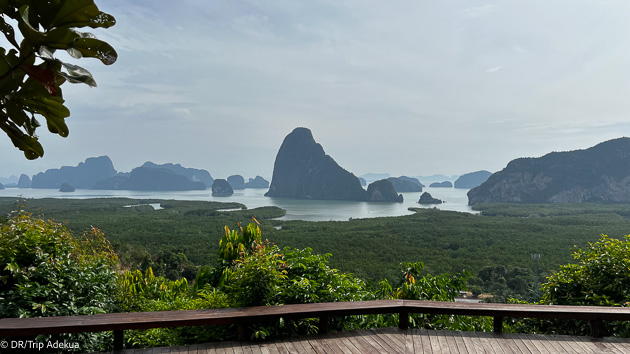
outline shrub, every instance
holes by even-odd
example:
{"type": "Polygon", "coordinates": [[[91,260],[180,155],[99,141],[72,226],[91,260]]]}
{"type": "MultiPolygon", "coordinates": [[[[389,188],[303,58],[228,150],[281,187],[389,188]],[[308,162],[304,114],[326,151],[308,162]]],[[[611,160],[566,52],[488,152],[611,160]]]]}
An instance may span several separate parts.
{"type": "MultiPolygon", "coordinates": [[[[602,235],[599,241],[589,244],[588,249],[577,249],[574,253],[575,263],[564,265],[555,273],[549,277],[541,287],[541,304],[595,306],[630,306],[630,235],[621,240],[602,235]]],[[[514,323],[514,328],[519,331],[561,334],[588,335],[592,332],[589,323],[585,321],[560,321],[522,320],[514,323]]],[[[606,334],[626,337],[630,336],[630,323],[624,322],[604,322],[606,334]]],[[[513,303],[519,303],[519,300],[512,300],[513,303]]]]}
{"type": "MultiPolygon", "coordinates": [[[[32,317],[86,315],[109,312],[115,309],[114,300],[117,258],[102,232],[94,228],[80,239],[74,238],[65,227],[50,220],[38,219],[22,211],[7,220],[0,229],[0,317],[32,317]]],[[[80,340],[86,344],[80,349],[97,349],[101,339],[107,334],[99,333],[92,334],[64,335],[60,337],[67,339],[80,340]]]]}

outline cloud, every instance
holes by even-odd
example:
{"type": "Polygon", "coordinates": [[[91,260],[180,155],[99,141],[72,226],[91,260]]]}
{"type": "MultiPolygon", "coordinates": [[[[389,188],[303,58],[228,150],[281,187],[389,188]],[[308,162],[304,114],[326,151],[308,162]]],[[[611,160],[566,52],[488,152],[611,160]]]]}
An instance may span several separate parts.
{"type": "Polygon", "coordinates": [[[500,70],[503,69],[503,66],[495,66],[497,67],[493,67],[485,70],[486,73],[492,73],[500,70]]]}
{"type": "Polygon", "coordinates": [[[494,12],[494,6],[491,4],[485,4],[487,5],[475,6],[469,7],[464,9],[463,12],[465,17],[471,19],[475,19],[480,17],[484,17],[494,12]]]}
{"type": "MultiPolygon", "coordinates": [[[[630,79],[626,65],[630,57],[630,37],[618,35],[630,30],[625,14],[630,10],[630,2],[576,0],[512,2],[493,1],[403,2],[313,0],[306,2],[285,1],[111,0],[97,2],[100,8],[116,16],[118,25],[106,30],[94,30],[97,36],[111,43],[119,53],[119,61],[107,67],[88,59],[77,61],[93,73],[100,87],[64,86],[64,96],[71,111],[69,139],[57,139],[42,129],[47,144],[46,161],[51,164],[83,161],[88,153],[110,154],[123,171],[147,160],[195,165],[226,176],[246,169],[244,175],[270,174],[274,157],[285,135],[298,126],[308,126],[331,155],[357,174],[384,170],[392,174],[457,174],[481,169],[498,170],[512,158],[531,153],[531,141],[537,141],[535,154],[565,146],[586,145],[624,134],[629,109],[630,79]],[[126,144],[112,144],[119,136],[126,144]]],[[[4,163],[9,174],[20,174],[24,167],[20,152],[4,163]]]]}

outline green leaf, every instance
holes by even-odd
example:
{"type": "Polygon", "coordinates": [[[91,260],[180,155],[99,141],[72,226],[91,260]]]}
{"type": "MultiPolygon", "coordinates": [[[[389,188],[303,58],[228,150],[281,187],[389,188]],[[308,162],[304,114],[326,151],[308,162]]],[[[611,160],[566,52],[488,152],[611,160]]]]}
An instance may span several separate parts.
{"type": "Polygon", "coordinates": [[[67,137],[69,133],[68,127],[65,123],[65,118],[70,115],[68,108],[63,105],[64,100],[59,97],[45,97],[39,96],[31,99],[26,99],[25,102],[28,108],[28,109],[45,117],[49,131],[53,133],[58,134],[63,137],[67,137]]]}
{"type": "Polygon", "coordinates": [[[114,63],[117,59],[117,54],[113,47],[107,43],[103,41],[99,40],[95,38],[78,38],[73,42],[72,48],[79,51],[84,57],[91,57],[96,58],[100,60],[106,65],[110,65],[114,63]]]}
{"type": "Polygon", "coordinates": [[[43,37],[43,33],[39,31],[31,24],[30,19],[30,7],[26,5],[20,8],[19,11],[21,15],[17,20],[19,21],[19,27],[22,33],[27,39],[29,34],[34,38],[38,38],[43,37]]]}
{"type": "Polygon", "coordinates": [[[115,23],[115,18],[107,13],[101,12],[92,0],[66,0],[59,9],[56,16],[50,25],[53,27],[83,27],[88,26],[92,28],[107,28],[113,26],[115,23]]]}
{"type": "Polygon", "coordinates": [[[67,79],[71,83],[84,83],[92,87],[96,87],[97,85],[93,77],[89,71],[79,66],[67,63],[62,63],[62,65],[68,70],[68,74],[61,72],[57,73],[67,79]]]}
{"type": "Polygon", "coordinates": [[[55,58],[53,56],[54,51],[55,53],[55,49],[48,48],[47,46],[42,45],[40,48],[38,53],[41,58],[47,60],[55,60],[55,58]]]}
{"type": "Polygon", "coordinates": [[[33,44],[40,45],[45,45],[51,48],[58,49],[66,49],[72,46],[73,42],[82,35],[80,33],[70,29],[66,28],[55,28],[50,31],[45,33],[44,37],[41,42],[35,43],[33,44]]]}
{"type": "MultiPolygon", "coordinates": [[[[28,116],[24,112],[22,106],[18,104],[13,100],[7,100],[4,103],[4,108],[7,114],[16,125],[21,126],[25,126],[30,120],[28,116]]],[[[32,135],[34,134],[29,134],[32,135]]]]}
{"type": "Polygon", "coordinates": [[[33,160],[44,156],[44,151],[42,145],[38,141],[37,137],[29,136],[25,134],[17,127],[13,124],[5,120],[0,121],[0,128],[8,135],[15,147],[23,151],[26,158],[30,160],[33,160]]]}

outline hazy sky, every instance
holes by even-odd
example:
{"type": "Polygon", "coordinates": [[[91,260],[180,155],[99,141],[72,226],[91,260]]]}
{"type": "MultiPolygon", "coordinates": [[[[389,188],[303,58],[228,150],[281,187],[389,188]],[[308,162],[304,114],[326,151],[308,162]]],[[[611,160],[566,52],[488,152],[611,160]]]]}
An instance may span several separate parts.
{"type": "Polygon", "coordinates": [[[205,168],[217,179],[233,174],[271,176],[275,157],[284,137],[299,125],[311,129],[316,140],[343,167],[357,175],[372,172],[387,172],[393,175],[461,174],[483,169],[495,172],[515,158],[589,147],[606,140],[630,135],[630,2],[626,0],[429,1],[261,0],[96,0],[100,8],[117,18],[116,27],[92,32],[116,47],[120,59],[108,68],[92,58],[74,61],[93,72],[99,87],[64,84],[64,97],[72,115],[67,121],[71,135],[65,139],[47,132],[45,125],[37,131],[46,151],[43,159],[28,162],[3,134],[0,143],[3,159],[0,177],[35,173],[64,165],[76,165],[91,156],[109,155],[118,171],[127,172],[146,161],[179,163],[187,167],[205,168]]]}

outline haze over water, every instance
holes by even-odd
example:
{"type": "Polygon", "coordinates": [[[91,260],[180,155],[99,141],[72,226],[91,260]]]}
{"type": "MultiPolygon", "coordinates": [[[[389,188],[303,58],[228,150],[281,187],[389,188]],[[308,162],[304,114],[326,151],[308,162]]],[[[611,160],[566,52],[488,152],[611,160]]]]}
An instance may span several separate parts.
{"type": "Polygon", "coordinates": [[[306,200],[264,197],[265,189],[252,189],[236,190],[231,197],[213,197],[210,190],[182,191],[137,191],[115,190],[83,190],[79,189],[71,193],[64,193],[54,189],[29,189],[7,188],[0,191],[0,197],[47,198],[74,198],[78,199],[112,197],[145,198],[157,199],[194,200],[225,202],[236,202],[244,204],[250,209],[265,206],[276,206],[285,210],[287,214],[279,219],[286,220],[327,221],[331,220],[340,221],[351,219],[398,216],[413,214],[408,208],[422,207],[476,213],[468,206],[467,189],[424,187],[423,192],[403,193],[404,203],[343,201],[317,200],[306,200]],[[421,205],[417,203],[420,196],[425,191],[430,193],[434,197],[442,200],[447,203],[436,205],[421,205]]]}

